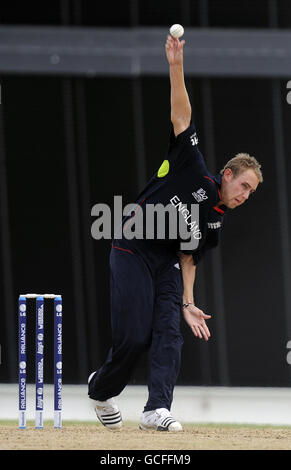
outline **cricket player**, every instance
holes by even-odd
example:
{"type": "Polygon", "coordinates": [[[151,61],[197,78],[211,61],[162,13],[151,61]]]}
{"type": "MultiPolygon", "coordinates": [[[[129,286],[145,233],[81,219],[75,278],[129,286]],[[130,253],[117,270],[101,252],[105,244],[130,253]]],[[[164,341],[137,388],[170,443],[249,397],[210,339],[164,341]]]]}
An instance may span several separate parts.
{"type": "Polygon", "coordinates": [[[148,398],[142,413],[139,426],[140,430],[181,431],[183,426],[170,413],[173,396],[173,391],[180,368],[181,349],[183,341],[180,331],[180,318],[182,310],[184,319],[191,329],[195,337],[209,341],[210,333],[207,322],[211,317],[202,311],[195,303],[193,291],[197,266],[206,250],[216,247],[220,238],[226,210],[236,208],[245,202],[263,180],[260,165],[254,157],[244,153],[238,154],[228,161],[219,174],[215,176],[209,173],[202,155],[199,150],[197,134],[191,118],[191,107],[184,80],[183,61],[183,50],[185,42],[168,36],[165,47],[169,68],[171,91],[171,114],[172,130],[168,152],[161,165],[137,199],[137,209],[123,219],[123,238],[114,238],[110,255],[110,274],[112,346],[104,364],[88,378],[88,393],[98,418],[108,429],[119,429],[122,425],[121,413],[114,399],[127,385],[137,362],[145,351],[149,351],[148,398]],[[126,235],[132,227],[129,223],[139,210],[145,216],[148,204],[171,206],[188,226],[189,237],[196,243],[194,248],[186,246],[182,249],[182,239],[178,235],[174,240],[166,229],[164,239],[131,238],[126,235]],[[194,203],[199,209],[199,225],[189,209],[194,203]]]}

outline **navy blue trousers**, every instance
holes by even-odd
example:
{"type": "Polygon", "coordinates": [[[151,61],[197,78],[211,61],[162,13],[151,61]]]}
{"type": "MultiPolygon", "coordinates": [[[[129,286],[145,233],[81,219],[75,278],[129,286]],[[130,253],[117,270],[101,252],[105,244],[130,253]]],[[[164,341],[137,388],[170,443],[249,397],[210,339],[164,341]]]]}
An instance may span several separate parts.
{"type": "Polygon", "coordinates": [[[176,267],[179,259],[176,255],[167,256],[160,260],[156,257],[154,262],[137,252],[119,245],[111,250],[110,257],[111,322],[112,328],[112,346],[105,362],[98,370],[89,385],[89,396],[94,399],[103,401],[120,394],[128,383],[137,362],[145,351],[149,350],[149,368],[148,387],[149,395],[144,411],[160,408],[170,409],[173,398],[173,391],[180,368],[181,351],[183,340],[180,331],[180,321],[183,283],[180,269],[176,267]]]}

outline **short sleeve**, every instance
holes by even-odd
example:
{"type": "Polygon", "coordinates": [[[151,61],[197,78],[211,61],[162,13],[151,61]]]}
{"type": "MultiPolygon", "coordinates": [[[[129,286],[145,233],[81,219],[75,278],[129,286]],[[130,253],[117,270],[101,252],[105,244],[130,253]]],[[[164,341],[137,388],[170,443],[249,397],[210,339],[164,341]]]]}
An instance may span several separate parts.
{"type": "Polygon", "coordinates": [[[195,127],[192,121],[191,120],[189,127],[184,131],[176,136],[175,137],[173,124],[171,124],[171,129],[169,147],[169,152],[175,149],[183,148],[184,145],[191,144],[193,147],[198,145],[198,141],[197,134],[195,127]]]}
{"type": "Polygon", "coordinates": [[[168,152],[168,157],[169,165],[179,166],[188,162],[198,169],[199,167],[205,171],[205,163],[202,155],[199,150],[198,145],[198,139],[196,130],[194,125],[191,120],[190,126],[176,137],[174,133],[174,129],[172,125],[171,131],[168,152]]]}
{"type": "Polygon", "coordinates": [[[195,267],[198,263],[200,263],[206,252],[218,246],[221,233],[220,229],[218,235],[214,235],[214,233],[211,235],[208,234],[205,244],[199,249],[199,248],[194,251],[181,251],[186,254],[192,254],[193,259],[195,267]]]}

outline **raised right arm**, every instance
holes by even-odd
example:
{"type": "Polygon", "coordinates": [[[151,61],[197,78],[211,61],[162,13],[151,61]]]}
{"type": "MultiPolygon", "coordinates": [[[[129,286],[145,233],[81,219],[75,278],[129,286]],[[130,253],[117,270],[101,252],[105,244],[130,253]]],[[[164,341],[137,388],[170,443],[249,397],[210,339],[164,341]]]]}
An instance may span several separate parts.
{"type": "Polygon", "coordinates": [[[186,88],[184,79],[183,60],[183,49],[185,41],[181,41],[177,38],[173,38],[169,35],[167,39],[165,47],[166,49],[166,55],[169,63],[169,67],[171,90],[171,120],[173,124],[175,136],[178,135],[189,127],[191,118],[191,106],[186,88]]]}

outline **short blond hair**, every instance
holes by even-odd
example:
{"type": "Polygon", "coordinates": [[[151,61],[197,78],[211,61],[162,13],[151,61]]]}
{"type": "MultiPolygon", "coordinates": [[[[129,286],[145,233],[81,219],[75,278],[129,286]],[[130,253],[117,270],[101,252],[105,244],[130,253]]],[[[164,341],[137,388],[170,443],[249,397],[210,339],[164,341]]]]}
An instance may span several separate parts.
{"type": "Polygon", "coordinates": [[[255,157],[251,156],[246,153],[239,153],[232,158],[228,161],[220,172],[222,175],[228,167],[232,172],[235,178],[236,177],[245,170],[252,169],[255,173],[260,183],[264,182],[263,181],[263,177],[261,169],[261,166],[255,157]]]}

